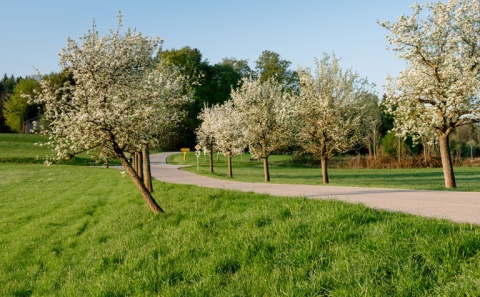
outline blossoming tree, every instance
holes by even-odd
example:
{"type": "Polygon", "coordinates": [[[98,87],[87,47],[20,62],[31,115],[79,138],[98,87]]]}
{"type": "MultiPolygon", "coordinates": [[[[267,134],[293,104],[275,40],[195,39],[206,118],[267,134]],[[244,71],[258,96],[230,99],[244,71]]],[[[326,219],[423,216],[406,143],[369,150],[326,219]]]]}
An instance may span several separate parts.
{"type": "Polygon", "coordinates": [[[197,141],[202,148],[209,153],[209,166],[210,173],[214,173],[213,153],[216,148],[215,132],[217,121],[215,111],[213,107],[208,107],[205,105],[198,117],[201,122],[200,126],[196,129],[196,133],[197,141]]]}
{"type": "Polygon", "coordinates": [[[216,118],[215,133],[215,139],[217,148],[221,153],[227,157],[228,167],[228,171],[227,175],[229,178],[233,178],[232,163],[232,157],[235,155],[241,154],[246,147],[241,128],[242,122],[242,118],[236,116],[237,111],[234,107],[232,101],[227,101],[223,104],[212,107],[216,118]]]}
{"type": "Polygon", "coordinates": [[[316,67],[313,75],[310,69],[299,69],[299,94],[295,101],[299,130],[298,135],[299,143],[305,151],[312,154],[321,160],[323,183],[329,183],[327,164],[328,160],[337,154],[342,153],[354,148],[359,142],[362,134],[360,133],[363,113],[362,101],[370,86],[366,80],[349,70],[345,71],[340,68],[339,61],[334,55],[331,57],[325,53],[323,60],[316,60],[316,67]]]}
{"type": "Polygon", "coordinates": [[[118,158],[138,188],[146,202],[154,212],[163,212],[141,180],[138,173],[127,160],[128,153],[142,152],[148,146],[158,145],[159,136],[172,127],[179,119],[181,115],[179,107],[187,98],[183,94],[184,81],[174,70],[166,68],[158,68],[154,57],[161,44],[160,38],[152,39],[129,29],[122,33],[121,18],[119,16],[119,27],[102,38],[94,28],[81,38],[81,44],[69,38],[66,46],[60,54],[60,65],[63,71],[73,74],[74,84],[67,83],[59,89],[50,85],[48,81],[42,81],[42,95],[35,101],[45,104],[47,118],[50,122],[50,142],[54,145],[58,158],[62,158],[70,154],[85,151],[98,158],[113,157],[118,158]]]}
{"type": "Polygon", "coordinates": [[[284,90],[283,86],[277,82],[273,78],[262,82],[261,76],[255,79],[249,78],[244,78],[240,88],[232,91],[231,96],[235,111],[234,115],[239,119],[244,141],[249,147],[251,153],[263,159],[265,181],[270,181],[270,177],[268,163],[268,157],[274,152],[282,149],[291,144],[292,136],[293,113],[292,102],[290,94],[284,90]]]}
{"type": "Polygon", "coordinates": [[[386,85],[387,97],[385,104],[394,115],[396,132],[400,135],[427,135],[434,129],[437,133],[446,188],[454,188],[456,185],[449,145],[449,135],[460,126],[480,121],[480,2],[476,0],[451,0],[447,2],[428,2],[424,4],[415,4],[412,8],[412,16],[400,16],[396,22],[384,22],[380,24],[391,33],[386,36],[394,51],[398,52],[398,57],[405,60],[407,64],[406,69],[400,72],[396,79],[389,77],[386,85]],[[427,9],[428,15],[422,12],[427,9]]]}

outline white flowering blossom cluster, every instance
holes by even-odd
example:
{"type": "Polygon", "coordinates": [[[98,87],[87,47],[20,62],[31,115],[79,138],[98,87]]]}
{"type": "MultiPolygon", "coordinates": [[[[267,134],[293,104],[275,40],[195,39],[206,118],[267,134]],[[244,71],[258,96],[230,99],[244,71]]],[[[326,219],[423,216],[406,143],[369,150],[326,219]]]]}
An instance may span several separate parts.
{"type": "Polygon", "coordinates": [[[268,157],[273,153],[283,149],[292,143],[293,112],[292,97],[289,92],[285,91],[282,85],[273,79],[268,79],[262,82],[262,77],[254,78],[244,78],[241,84],[241,87],[231,92],[231,100],[236,111],[234,114],[237,118],[236,122],[239,128],[242,132],[242,139],[243,143],[247,144],[252,155],[262,158],[264,162],[264,173],[265,181],[270,181],[270,177],[268,165],[268,157]]]}
{"type": "Polygon", "coordinates": [[[316,60],[314,74],[308,69],[299,68],[298,73],[300,81],[299,86],[300,91],[295,101],[296,105],[296,117],[298,121],[298,142],[304,150],[321,159],[323,182],[328,183],[327,163],[329,158],[352,149],[361,141],[362,118],[364,115],[363,96],[368,93],[370,85],[365,79],[361,79],[357,74],[349,70],[342,70],[336,57],[325,54],[322,60],[316,60]]]}
{"type": "Polygon", "coordinates": [[[313,154],[322,160],[324,181],[328,182],[326,167],[327,160],[334,155],[352,149],[360,140],[361,121],[363,114],[361,100],[368,84],[350,71],[341,71],[337,60],[326,55],[324,59],[318,62],[315,76],[307,69],[298,69],[299,81],[298,90],[288,90],[273,79],[262,81],[261,77],[243,79],[241,87],[231,92],[231,100],[222,105],[204,109],[200,118],[203,122],[201,127],[197,132],[198,139],[202,142],[212,138],[218,150],[229,156],[242,151],[247,145],[251,154],[264,159],[264,168],[265,182],[270,180],[268,157],[275,152],[294,147],[302,147],[305,151],[313,154]]]}
{"type": "Polygon", "coordinates": [[[447,2],[428,2],[422,5],[417,3],[412,8],[412,16],[400,16],[394,23],[384,22],[380,24],[391,32],[386,37],[400,58],[407,62],[406,70],[401,71],[396,79],[389,77],[386,84],[387,98],[384,104],[394,116],[396,134],[404,136],[408,135],[417,138],[432,137],[434,131],[439,141],[446,188],[456,187],[449,147],[449,134],[458,127],[470,123],[480,121],[480,0],[451,0],[447,2]]]}
{"type": "Polygon", "coordinates": [[[60,65],[63,71],[69,73],[73,78],[73,83],[67,83],[60,89],[50,85],[48,80],[41,81],[43,91],[37,102],[45,105],[45,115],[50,123],[50,140],[54,145],[58,158],[63,158],[69,154],[86,151],[99,158],[114,157],[119,158],[127,171],[139,188],[144,185],[138,185],[138,175],[127,160],[127,153],[141,152],[146,146],[157,145],[159,137],[178,122],[182,114],[180,107],[187,99],[184,95],[184,80],[174,70],[159,66],[153,55],[160,49],[161,40],[147,37],[138,32],[127,29],[123,35],[120,16],[118,29],[101,38],[95,28],[80,38],[81,44],[70,38],[60,55],[60,65]]]}
{"type": "MultiPolygon", "coordinates": [[[[233,178],[232,165],[232,157],[242,153],[246,146],[246,145],[242,136],[242,131],[239,127],[239,117],[235,115],[237,111],[234,107],[232,101],[228,101],[221,105],[215,105],[209,108],[204,108],[199,116],[202,121],[201,125],[197,131],[197,137],[201,145],[208,148],[208,150],[212,153],[214,149],[226,156],[228,161],[228,177],[233,178]]],[[[210,163],[212,166],[212,155],[210,154],[211,158],[210,163]]]]}
{"type": "MultiPolygon", "coordinates": [[[[268,157],[274,152],[283,149],[291,143],[292,120],[293,109],[291,105],[291,96],[284,90],[280,84],[271,79],[264,82],[259,78],[244,78],[241,83],[241,87],[231,92],[231,100],[223,104],[204,109],[200,117],[203,122],[197,133],[197,138],[201,141],[206,141],[209,135],[213,136],[216,148],[231,160],[231,156],[242,153],[247,146],[253,155],[264,159],[264,165],[265,181],[269,181],[268,157]]],[[[232,177],[231,166],[229,161],[229,176],[232,177]]]]}

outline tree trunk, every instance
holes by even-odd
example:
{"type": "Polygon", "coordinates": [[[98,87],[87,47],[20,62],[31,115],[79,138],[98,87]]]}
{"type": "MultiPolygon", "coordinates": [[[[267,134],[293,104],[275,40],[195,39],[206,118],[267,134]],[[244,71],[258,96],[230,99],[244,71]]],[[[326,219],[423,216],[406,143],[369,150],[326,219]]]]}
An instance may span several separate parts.
{"type": "Polygon", "coordinates": [[[143,198],[150,208],[154,213],[163,213],[164,211],[157,203],[154,199],[151,194],[146,187],[135,170],[131,165],[126,158],[123,153],[117,151],[117,156],[125,169],[139,190],[143,198]]]}
{"type": "Polygon", "coordinates": [[[270,182],[270,178],[268,162],[268,156],[263,158],[264,159],[263,164],[264,162],[264,172],[265,182],[270,182]]]}
{"type": "Polygon", "coordinates": [[[210,149],[210,155],[209,153],[210,161],[210,173],[214,173],[213,155],[214,154],[213,151],[213,145],[210,149]]]}
{"type": "Polygon", "coordinates": [[[229,178],[233,178],[232,163],[232,155],[230,154],[227,155],[228,163],[228,176],[229,178]]]}
{"type": "Polygon", "coordinates": [[[143,176],[144,184],[147,189],[151,194],[153,191],[152,180],[151,175],[150,160],[149,155],[149,151],[148,147],[144,147],[146,148],[142,151],[143,159],[143,176]]]}
{"type": "Polygon", "coordinates": [[[328,158],[325,156],[321,158],[322,175],[322,179],[324,184],[328,184],[329,182],[328,172],[327,167],[328,158]]]}
{"type": "Polygon", "coordinates": [[[449,133],[440,132],[439,135],[440,154],[441,158],[443,171],[444,175],[445,187],[448,188],[456,188],[456,184],[454,174],[452,161],[450,152],[449,143],[449,133]]]}
{"type": "Polygon", "coordinates": [[[137,167],[135,169],[141,181],[142,180],[143,182],[143,162],[142,153],[140,152],[136,152],[135,154],[137,159],[136,161],[137,167]]]}

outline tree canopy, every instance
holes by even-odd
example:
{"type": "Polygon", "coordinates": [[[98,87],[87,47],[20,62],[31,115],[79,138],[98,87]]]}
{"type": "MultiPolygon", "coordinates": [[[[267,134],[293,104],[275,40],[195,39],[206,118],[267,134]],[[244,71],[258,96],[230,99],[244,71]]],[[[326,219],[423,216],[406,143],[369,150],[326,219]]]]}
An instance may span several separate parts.
{"type": "Polygon", "coordinates": [[[60,54],[60,66],[73,77],[74,83],[67,82],[59,89],[49,80],[42,80],[42,95],[34,101],[45,106],[45,114],[51,125],[49,133],[51,141],[59,158],[85,151],[98,158],[115,157],[119,159],[139,189],[146,202],[154,212],[163,211],[152,197],[127,159],[128,154],[143,151],[145,147],[158,145],[160,135],[170,130],[181,118],[180,106],[189,99],[184,95],[185,83],[182,77],[172,67],[158,67],[155,56],[161,45],[160,39],[147,37],[138,32],[127,29],[123,34],[121,18],[119,16],[119,27],[102,38],[94,28],[80,39],[81,43],[69,38],[66,46],[60,54]]]}
{"type": "Polygon", "coordinates": [[[449,145],[450,134],[460,126],[480,121],[480,36],[479,32],[480,16],[480,2],[476,0],[450,0],[446,2],[428,2],[424,4],[414,4],[411,16],[400,16],[396,22],[384,22],[380,24],[390,32],[387,39],[400,58],[406,61],[407,65],[396,79],[389,77],[386,85],[387,95],[385,103],[395,119],[395,130],[398,135],[420,137],[436,131],[439,143],[446,188],[456,187],[449,145]],[[427,15],[422,11],[427,10],[427,15]]]}

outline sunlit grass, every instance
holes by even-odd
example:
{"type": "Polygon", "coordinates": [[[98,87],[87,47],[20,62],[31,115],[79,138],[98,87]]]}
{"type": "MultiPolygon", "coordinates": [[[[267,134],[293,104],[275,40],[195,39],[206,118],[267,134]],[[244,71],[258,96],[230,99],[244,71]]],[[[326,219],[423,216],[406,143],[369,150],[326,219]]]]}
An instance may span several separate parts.
{"type": "MultiPolygon", "coordinates": [[[[52,160],[53,157],[55,157],[54,153],[50,147],[45,145],[38,145],[48,143],[48,137],[43,135],[29,134],[14,134],[0,133],[0,163],[44,163],[46,159],[52,160]]],[[[82,153],[69,160],[62,160],[61,163],[71,165],[101,165],[93,160],[88,154],[82,153]]],[[[119,165],[119,161],[111,161],[109,165],[119,165]]]]}
{"type": "Polygon", "coordinates": [[[342,202],[289,198],[154,182],[154,197],[167,212],[162,215],[152,214],[129,178],[122,177],[117,170],[57,165],[46,167],[41,165],[1,164],[0,169],[0,289],[0,296],[321,296],[478,296],[480,292],[480,227],[375,210],[342,202]]]}
{"type": "MultiPolygon", "coordinates": [[[[338,186],[376,187],[391,188],[397,188],[427,190],[445,190],[442,168],[389,169],[338,169],[332,168],[328,170],[330,181],[329,185],[338,186]]],[[[271,183],[298,184],[323,185],[320,167],[307,167],[294,164],[290,155],[274,155],[269,158],[271,183]]],[[[209,174],[209,160],[202,155],[199,159],[198,171],[194,153],[188,153],[185,162],[182,154],[174,155],[168,158],[168,162],[174,164],[188,164],[193,166],[182,169],[198,174],[223,179],[228,179],[226,158],[220,155],[214,159],[214,174],[209,174]]],[[[263,163],[255,161],[251,162],[249,154],[233,157],[233,170],[234,180],[249,182],[264,182],[263,163]]],[[[458,191],[480,191],[480,167],[456,167],[455,172],[458,191]]]]}

